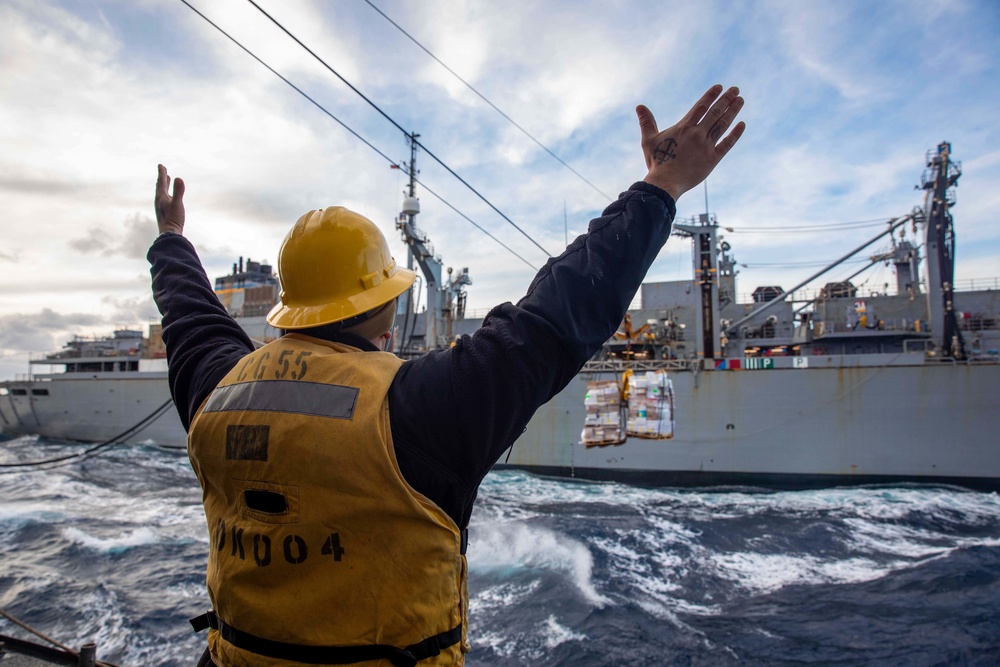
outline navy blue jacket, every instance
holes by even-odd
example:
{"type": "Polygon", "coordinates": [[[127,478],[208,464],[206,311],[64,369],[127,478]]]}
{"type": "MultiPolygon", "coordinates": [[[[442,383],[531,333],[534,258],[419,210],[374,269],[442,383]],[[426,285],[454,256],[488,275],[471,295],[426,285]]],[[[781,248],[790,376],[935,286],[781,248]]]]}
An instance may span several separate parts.
{"type": "MultiPolygon", "coordinates": [[[[493,465],[521,434],[535,411],[561,390],[617,329],[644,276],[669,236],[676,205],[666,192],[640,181],[620,196],[560,256],[547,260],[518,304],[503,303],[491,310],[475,334],[463,337],[453,348],[433,352],[403,364],[391,385],[388,397],[391,430],[398,464],[407,483],[441,507],[461,528],[467,526],[479,485],[493,465]]],[[[241,358],[254,349],[249,338],[220,303],[191,243],[179,234],[163,234],[149,249],[154,298],[162,316],[162,335],[168,353],[170,390],[185,430],[208,395],[241,358]]],[[[353,336],[349,343],[362,349],[375,350],[371,344],[353,336]]]]}

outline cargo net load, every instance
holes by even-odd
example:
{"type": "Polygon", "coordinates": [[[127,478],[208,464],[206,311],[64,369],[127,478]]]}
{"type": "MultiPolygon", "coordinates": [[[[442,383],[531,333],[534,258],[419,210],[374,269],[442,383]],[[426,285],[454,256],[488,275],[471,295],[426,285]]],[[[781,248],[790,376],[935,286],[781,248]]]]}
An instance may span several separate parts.
{"type": "Polygon", "coordinates": [[[665,371],[648,371],[643,374],[627,375],[626,380],[628,390],[626,432],[627,436],[648,439],[671,439],[674,434],[674,394],[671,381],[665,371]]]}
{"type": "Polygon", "coordinates": [[[581,437],[584,444],[589,447],[619,444],[625,441],[625,435],[622,426],[622,405],[621,390],[617,380],[587,381],[587,391],[584,401],[586,414],[584,426],[581,437]]]}
{"type": "Polygon", "coordinates": [[[628,371],[623,375],[621,385],[615,380],[591,381],[587,383],[587,393],[584,401],[586,413],[581,439],[586,447],[622,444],[629,437],[644,439],[671,439],[674,433],[674,395],[671,381],[665,371],[653,371],[637,374],[628,371]]]}

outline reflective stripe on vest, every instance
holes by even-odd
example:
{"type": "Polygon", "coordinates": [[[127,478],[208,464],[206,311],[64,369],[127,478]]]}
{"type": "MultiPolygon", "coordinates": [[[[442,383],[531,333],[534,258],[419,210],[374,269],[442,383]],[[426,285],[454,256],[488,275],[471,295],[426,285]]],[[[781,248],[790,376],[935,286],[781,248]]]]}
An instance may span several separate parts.
{"type": "Polygon", "coordinates": [[[254,381],[221,387],[213,392],[203,408],[203,412],[248,411],[262,411],[285,412],[340,419],[352,419],[359,392],[359,388],[300,381],[276,381],[254,381]]]}

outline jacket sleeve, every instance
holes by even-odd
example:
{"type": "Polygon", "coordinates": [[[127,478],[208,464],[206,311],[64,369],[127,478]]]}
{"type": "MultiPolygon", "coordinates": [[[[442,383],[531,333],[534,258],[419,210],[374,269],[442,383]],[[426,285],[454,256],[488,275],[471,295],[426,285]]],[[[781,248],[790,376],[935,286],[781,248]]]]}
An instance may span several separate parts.
{"type": "Polygon", "coordinates": [[[184,428],[188,430],[191,421],[203,401],[240,358],[253,351],[253,345],[248,336],[228,313],[216,295],[192,244],[180,234],[167,233],[159,236],[148,251],[147,258],[150,263],[154,299],[162,316],[162,335],[167,354],[170,391],[184,428]]]}
{"type": "Polygon", "coordinates": [[[515,305],[507,303],[494,308],[486,317],[481,328],[448,350],[438,351],[404,364],[390,390],[389,403],[393,437],[404,476],[450,514],[461,525],[466,525],[479,483],[499,457],[520,436],[535,411],[562,389],[617,329],[643,278],[669,235],[676,206],[670,196],[660,189],[640,181],[619,197],[560,256],[550,259],[533,280],[525,296],[515,305]]]}

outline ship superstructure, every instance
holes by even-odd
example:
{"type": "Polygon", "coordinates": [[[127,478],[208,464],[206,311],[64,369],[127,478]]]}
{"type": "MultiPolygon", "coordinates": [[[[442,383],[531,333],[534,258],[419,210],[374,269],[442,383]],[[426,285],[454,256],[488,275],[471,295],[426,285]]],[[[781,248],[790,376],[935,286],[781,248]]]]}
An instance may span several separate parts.
{"type": "Polygon", "coordinates": [[[960,168],[950,160],[950,145],[944,142],[928,156],[922,184],[927,193],[924,207],[888,221],[885,230],[801,283],[787,290],[775,285],[758,287],[749,303],[736,303],[736,263],[730,246],[718,240],[719,223],[709,213],[675,224],[675,233],[692,238],[694,280],[642,285],[641,308],[631,311],[621,331],[543,411],[514,446],[507,463],[544,474],[674,485],[761,485],[790,488],[856,483],[911,481],[960,484],[977,488],[1000,489],[1000,283],[978,291],[954,291],[954,234],[950,212],[960,168]],[[674,401],[670,439],[655,439],[629,433],[628,375],[668,372],[674,401]],[[886,236],[891,247],[870,256],[868,266],[885,261],[896,269],[896,290],[860,290],[847,278],[808,292],[803,287],[886,236]],[[621,388],[620,417],[606,407],[601,439],[588,439],[584,396],[611,381],[621,388]],[[906,227],[924,235],[927,270],[924,286],[919,282],[920,249],[897,234],[906,227]]]}

